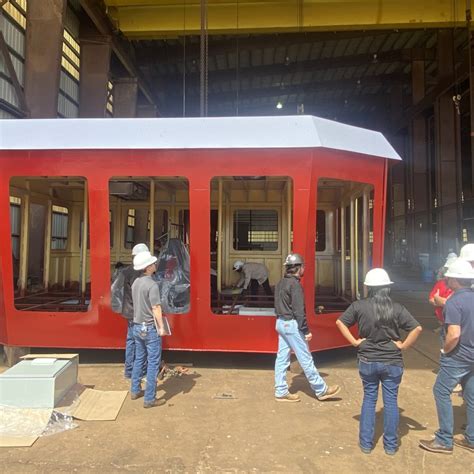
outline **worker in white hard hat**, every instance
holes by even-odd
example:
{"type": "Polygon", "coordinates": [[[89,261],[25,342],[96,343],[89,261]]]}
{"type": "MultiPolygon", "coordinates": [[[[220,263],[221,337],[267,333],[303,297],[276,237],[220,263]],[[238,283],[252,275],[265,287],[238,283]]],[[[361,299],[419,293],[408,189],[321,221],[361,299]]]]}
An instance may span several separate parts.
{"type": "Polygon", "coordinates": [[[446,274],[448,285],[455,293],[447,300],[444,309],[444,315],[446,327],[446,336],[440,357],[440,367],[433,390],[438,415],[439,427],[433,440],[420,440],[420,447],[431,452],[449,454],[453,453],[453,444],[474,453],[474,291],[470,288],[474,278],[474,270],[469,262],[463,258],[459,258],[450,265],[446,274]],[[467,414],[467,426],[464,434],[453,436],[454,426],[453,411],[451,395],[455,386],[460,383],[462,385],[467,414]]]}
{"type": "Polygon", "coordinates": [[[461,248],[460,254],[460,258],[461,258],[471,263],[471,265],[474,269],[474,243],[468,243],[461,248]]]}
{"type": "Polygon", "coordinates": [[[398,449],[398,429],[399,421],[398,392],[404,370],[402,352],[409,348],[416,340],[421,332],[421,325],[403,306],[390,299],[390,288],[393,283],[385,270],[381,268],[374,268],[366,274],[364,283],[368,288],[368,297],[362,300],[354,301],[336,322],[341,333],[350,344],[358,348],[358,356],[359,374],[363,385],[364,395],[360,418],[359,433],[359,447],[363,453],[370,454],[374,446],[375,416],[378,393],[380,383],[382,387],[384,410],[384,427],[383,442],[385,454],[394,455],[398,449]],[[358,324],[358,337],[354,337],[349,328],[358,324]],[[401,339],[401,330],[409,333],[403,342],[401,339]]]}
{"type": "Polygon", "coordinates": [[[238,288],[242,288],[246,291],[250,287],[250,294],[253,296],[257,294],[259,286],[263,287],[265,294],[271,296],[272,292],[268,278],[268,270],[265,264],[253,262],[243,263],[245,262],[239,260],[234,262],[233,266],[233,270],[240,274],[240,278],[236,286],[238,288]]]}
{"type": "MultiPolygon", "coordinates": [[[[115,312],[119,313],[127,320],[128,326],[125,347],[125,363],[124,376],[129,379],[131,378],[132,370],[135,357],[135,343],[133,335],[133,304],[131,287],[134,281],[141,273],[133,269],[133,265],[127,265],[121,272],[112,285],[111,291],[112,297],[112,308],[115,312]]],[[[138,243],[132,249],[132,258],[143,252],[149,252],[148,246],[143,243],[138,243]]]]}
{"type": "Polygon", "coordinates": [[[133,366],[130,392],[132,401],[144,396],[144,408],[150,408],[163,405],[165,400],[156,398],[156,386],[161,360],[162,344],[161,337],[165,335],[165,330],[161,306],[161,301],[158,283],[152,277],[156,270],[157,258],[148,252],[141,252],[133,258],[133,269],[139,273],[139,277],[134,280],[132,287],[133,309],[133,334],[136,348],[135,359],[133,366]],[[146,389],[142,391],[141,386],[142,370],[146,362],[146,389]]]}
{"type": "Polygon", "coordinates": [[[275,365],[275,400],[281,402],[300,402],[299,396],[289,392],[286,376],[287,370],[290,364],[290,355],[293,351],[317,399],[321,401],[332,398],[339,393],[340,389],[339,385],[328,386],[317,370],[307,343],[313,338],[307,324],[303,289],[300,281],[304,274],[304,261],[300,254],[292,253],[285,259],[285,275],[275,288],[275,311],[277,316],[276,325],[276,330],[278,334],[278,350],[275,365]]]}

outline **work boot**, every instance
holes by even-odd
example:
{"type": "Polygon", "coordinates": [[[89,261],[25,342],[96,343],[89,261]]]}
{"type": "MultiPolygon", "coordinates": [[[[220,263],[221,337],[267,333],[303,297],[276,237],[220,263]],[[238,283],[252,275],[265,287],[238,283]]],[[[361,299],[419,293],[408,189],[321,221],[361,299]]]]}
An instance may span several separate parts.
{"type": "Polygon", "coordinates": [[[131,400],[136,400],[144,396],[144,391],[142,390],[138,391],[140,392],[135,393],[131,392],[131,400]]]}
{"type": "Polygon", "coordinates": [[[323,401],[329,399],[334,398],[340,391],[341,390],[339,385],[336,385],[332,386],[328,386],[326,390],[323,395],[316,396],[319,401],[323,401]]]}
{"type": "Polygon", "coordinates": [[[156,399],[150,402],[145,402],[143,406],[145,407],[143,408],[150,408],[155,407],[162,406],[167,402],[163,399],[156,399]]]}
{"type": "Polygon", "coordinates": [[[426,450],[434,453],[451,454],[453,453],[453,449],[452,447],[448,447],[441,444],[435,439],[431,440],[420,440],[419,443],[419,447],[426,450]]]}
{"type": "Polygon", "coordinates": [[[296,402],[300,402],[300,399],[298,395],[296,394],[292,394],[288,392],[287,394],[281,397],[279,397],[275,396],[275,400],[279,402],[288,402],[292,403],[296,402]]]}
{"type": "Polygon", "coordinates": [[[453,437],[453,441],[456,446],[463,448],[473,453],[474,453],[474,444],[469,444],[464,435],[456,435],[453,437]]]}

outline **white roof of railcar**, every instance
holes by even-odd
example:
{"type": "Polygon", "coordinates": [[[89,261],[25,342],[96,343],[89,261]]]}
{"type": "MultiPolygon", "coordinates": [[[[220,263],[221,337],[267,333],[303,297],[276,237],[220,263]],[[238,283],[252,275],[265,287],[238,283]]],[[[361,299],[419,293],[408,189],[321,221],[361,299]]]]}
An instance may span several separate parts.
{"type": "Polygon", "coordinates": [[[85,149],[246,149],[310,148],[321,147],[346,151],[397,160],[401,158],[381,133],[311,116],[279,116],[271,117],[160,118],[102,119],[34,119],[0,120],[0,150],[52,150],[85,149]]]}

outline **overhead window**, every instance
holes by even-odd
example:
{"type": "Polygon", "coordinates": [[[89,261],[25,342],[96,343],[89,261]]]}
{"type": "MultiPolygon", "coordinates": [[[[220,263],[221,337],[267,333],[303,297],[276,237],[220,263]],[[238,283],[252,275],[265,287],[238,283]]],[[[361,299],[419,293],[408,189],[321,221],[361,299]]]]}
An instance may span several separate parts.
{"type": "Polygon", "coordinates": [[[52,218],[51,241],[51,250],[64,250],[67,248],[68,228],[69,212],[67,208],[62,206],[52,205],[52,218]]]}
{"type": "Polygon", "coordinates": [[[235,250],[254,251],[274,251],[278,249],[278,211],[269,209],[271,210],[238,210],[234,212],[234,221],[233,226],[234,230],[233,237],[233,245],[235,250]]]}

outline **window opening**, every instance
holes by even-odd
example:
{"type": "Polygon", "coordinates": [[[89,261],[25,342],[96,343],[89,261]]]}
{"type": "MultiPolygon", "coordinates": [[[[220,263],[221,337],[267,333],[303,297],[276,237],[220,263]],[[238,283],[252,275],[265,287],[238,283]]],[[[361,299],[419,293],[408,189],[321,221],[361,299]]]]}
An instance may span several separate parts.
{"type": "Polygon", "coordinates": [[[260,176],[228,176],[213,178],[211,182],[210,241],[210,279],[211,305],[213,313],[221,315],[243,315],[274,316],[273,286],[282,278],[283,262],[291,248],[292,224],[292,180],[286,177],[260,176]],[[241,262],[245,266],[237,271],[233,270],[235,262],[241,262]]]}
{"type": "Polygon", "coordinates": [[[90,298],[89,254],[82,250],[81,224],[88,211],[87,206],[86,181],[79,177],[13,177],[10,182],[10,210],[12,257],[13,261],[13,283],[15,291],[15,308],[22,311],[75,312],[88,311],[90,298]],[[19,193],[21,198],[15,197],[19,193]]]}

